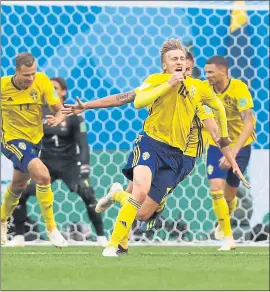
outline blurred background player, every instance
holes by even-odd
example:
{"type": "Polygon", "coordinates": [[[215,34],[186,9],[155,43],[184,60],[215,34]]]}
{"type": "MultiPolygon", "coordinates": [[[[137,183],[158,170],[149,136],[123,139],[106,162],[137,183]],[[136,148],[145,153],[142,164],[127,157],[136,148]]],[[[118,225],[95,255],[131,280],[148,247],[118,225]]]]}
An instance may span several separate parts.
{"type": "MultiPolygon", "coordinates": [[[[228,77],[228,62],[223,56],[212,56],[206,63],[205,70],[207,81],[205,81],[214,91],[223,104],[226,110],[228,125],[228,130],[229,136],[232,141],[230,145],[233,157],[235,158],[243,174],[247,167],[251,153],[251,143],[255,141],[255,118],[252,112],[253,104],[252,97],[246,84],[239,80],[228,77]]],[[[209,142],[209,147],[207,151],[207,173],[210,184],[210,190],[212,198],[213,209],[219,223],[215,231],[215,235],[216,239],[226,239],[220,250],[230,250],[235,248],[235,243],[233,237],[230,220],[230,216],[236,208],[237,204],[237,190],[241,180],[233,173],[230,165],[212,139],[210,137],[209,142]]]]}
{"type": "Polygon", "coordinates": [[[7,240],[7,222],[19,202],[20,196],[27,186],[30,177],[36,184],[36,189],[37,199],[45,222],[47,234],[52,244],[58,247],[63,247],[68,244],[56,227],[53,211],[53,193],[51,187],[51,179],[47,166],[38,158],[38,154],[40,147],[40,142],[43,136],[42,109],[45,102],[51,107],[55,114],[53,120],[49,115],[47,118],[48,125],[52,127],[56,126],[62,122],[65,118],[61,111],[62,103],[49,78],[43,72],[37,72],[37,65],[33,56],[28,53],[22,53],[16,56],[16,73],[12,76],[5,76],[1,78],[1,101],[2,129],[1,150],[4,155],[13,162],[13,177],[4,194],[1,209],[1,245],[5,244],[7,240]]]}
{"type": "MultiPolygon", "coordinates": [[[[104,234],[103,225],[101,215],[95,212],[96,201],[94,195],[94,191],[90,183],[89,174],[90,176],[90,165],[89,167],[90,157],[86,129],[86,125],[82,116],[78,115],[74,115],[69,117],[59,125],[53,128],[48,126],[45,118],[44,131],[44,136],[42,140],[42,146],[40,154],[40,158],[47,167],[51,176],[52,182],[60,178],[69,188],[73,192],[77,192],[83,201],[84,201],[89,219],[93,224],[96,231],[98,244],[102,246],[106,246],[107,240],[104,234]]],[[[18,207],[14,213],[15,236],[13,240],[13,244],[19,246],[24,245],[25,224],[27,217],[26,207],[26,202],[30,195],[35,195],[35,184],[32,180],[22,194],[18,207]]],[[[50,79],[62,102],[66,99],[67,89],[67,85],[64,79],[58,77],[50,79]]],[[[51,114],[50,107],[45,107],[43,111],[43,116],[45,117],[51,114]]]]}

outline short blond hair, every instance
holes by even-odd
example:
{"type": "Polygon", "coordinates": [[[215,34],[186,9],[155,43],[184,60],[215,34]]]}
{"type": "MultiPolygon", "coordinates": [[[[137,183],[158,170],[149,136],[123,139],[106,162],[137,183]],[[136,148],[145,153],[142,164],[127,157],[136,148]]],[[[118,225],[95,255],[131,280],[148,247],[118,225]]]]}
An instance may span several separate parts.
{"type": "Polygon", "coordinates": [[[186,51],[184,47],[181,44],[180,40],[175,39],[171,38],[173,39],[169,39],[164,43],[163,44],[161,50],[161,63],[162,65],[164,61],[164,57],[166,53],[172,50],[182,50],[186,56],[186,51]]]}

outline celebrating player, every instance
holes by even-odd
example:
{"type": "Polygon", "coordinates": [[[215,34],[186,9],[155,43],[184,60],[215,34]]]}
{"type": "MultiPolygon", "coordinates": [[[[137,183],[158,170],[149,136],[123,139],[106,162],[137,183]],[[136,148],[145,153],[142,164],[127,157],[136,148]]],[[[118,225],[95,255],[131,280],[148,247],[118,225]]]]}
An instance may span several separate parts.
{"type": "MultiPolygon", "coordinates": [[[[90,158],[85,122],[81,115],[73,115],[56,127],[51,127],[44,123],[44,136],[42,139],[42,148],[40,154],[41,161],[45,164],[48,169],[52,179],[51,183],[58,179],[62,179],[72,192],[77,192],[85,203],[89,219],[94,225],[97,235],[97,241],[99,245],[106,246],[107,240],[104,234],[103,225],[101,215],[95,212],[96,201],[94,195],[94,191],[90,183],[89,177],[90,173],[90,168],[89,164],[90,158]],[[77,152],[79,149],[79,155],[77,152]]],[[[29,196],[35,194],[35,183],[32,181],[24,191],[20,199],[20,203],[14,213],[14,222],[16,229],[16,236],[14,239],[14,244],[23,245],[24,239],[24,224],[26,220],[26,202],[29,196]]],[[[62,78],[58,77],[51,79],[53,85],[62,101],[60,102],[64,102],[67,92],[67,84],[62,78]]],[[[45,107],[43,111],[43,116],[45,117],[52,114],[49,108],[45,107]]]]}
{"type": "Polygon", "coordinates": [[[47,168],[37,155],[40,148],[40,142],[43,135],[42,112],[42,108],[45,102],[55,111],[55,117],[47,117],[48,126],[56,126],[62,122],[65,117],[61,112],[62,104],[58,95],[48,77],[43,72],[36,72],[37,65],[33,56],[28,53],[22,53],[16,56],[16,74],[12,76],[5,76],[1,78],[1,101],[2,123],[2,129],[1,150],[4,155],[13,162],[14,171],[12,180],[5,192],[1,207],[1,245],[5,244],[7,240],[7,222],[17,205],[22,192],[27,187],[27,183],[30,178],[36,183],[36,191],[37,197],[46,226],[47,234],[52,244],[57,247],[63,247],[68,245],[57,228],[53,212],[53,193],[51,189],[51,179],[47,168]]]}
{"type": "MultiPolygon", "coordinates": [[[[206,61],[205,69],[207,81],[204,82],[214,91],[225,107],[228,121],[228,129],[229,135],[232,141],[230,145],[232,150],[232,155],[236,160],[242,172],[246,170],[251,154],[251,143],[255,141],[255,118],[252,112],[253,104],[251,95],[246,84],[239,80],[228,77],[228,62],[223,56],[215,56],[206,61]]],[[[224,244],[220,250],[230,250],[235,248],[235,242],[233,238],[230,220],[230,216],[234,211],[237,205],[237,191],[240,181],[238,177],[233,172],[230,164],[217,147],[212,139],[210,139],[207,155],[207,173],[210,184],[210,191],[212,196],[213,208],[219,223],[215,231],[215,235],[216,239],[221,239],[225,238],[224,244]]]]}
{"type": "MultiPolygon", "coordinates": [[[[162,54],[163,73],[150,75],[141,87],[136,90],[134,103],[137,108],[148,106],[149,110],[149,115],[144,124],[144,133],[137,138],[135,148],[129,159],[127,164],[123,171],[126,177],[133,181],[131,195],[127,192],[122,191],[118,183],[113,185],[108,195],[99,201],[96,210],[102,211],[106,209],[115,201],[119,201],[122,207],[119,212],[109,245],[103,252],[103,256],[116,256],[117,247],[126,235],[142,204],[146,206],[146,210],[152,214],[158,207],[163,197],[172,191],[177,185],[193,168],[196,158],[182,154],[190,141],[190,130],[199,105],[201,100],[216,110],[220,111],[219,121],[222,136],[219,140],[222,148],[228,145],[225,110],[219,100],[200,81],[189,78],[184,79],[185,66],[185,51],[177,40],[170,40],[163,45],[162,54]]],[[[99,100],[84,104],[78,100],[78,104],[74,106],[67,106],[66,113],[79,111],[87,108],[96,107],[101,104],[99,100]]],[[[113,96],[107,98],[106,106],[116,105],[134,98],[134,92],[129,92],[118,99],[113,96]]],[[[237,165],[235,163],[235,170],[241,175],[237,165]]]]}

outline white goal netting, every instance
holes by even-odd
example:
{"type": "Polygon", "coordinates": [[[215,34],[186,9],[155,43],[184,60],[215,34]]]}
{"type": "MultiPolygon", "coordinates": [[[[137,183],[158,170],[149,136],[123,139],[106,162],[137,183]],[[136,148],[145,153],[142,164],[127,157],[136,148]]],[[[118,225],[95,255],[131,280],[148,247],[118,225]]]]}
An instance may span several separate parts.
{"type": "MultiPolygon", "coordinates": [[[[257,119],[257,140],[253,147],[258,159],[253,158],[247,174],[254,186],[249,192],[242,187],[239,190],[240,204],[232,219],[232,223],[236,239],[247,241],[265,240],[269,231],[269,170],[268,154],[269,148],[269,59],[268,55],[269,37],[269,10],[265,1],[251,1],[242,14],[244,21],[235,32],[230,32],[231,14],[234,7],[231,1],[224,4],[211,1],[195,3],[168,1],[164,3],[158,1],[154,8],[139,2],[134,7],[119,3],[110,4],[78,2],[74,5],[43,3],[3,3],[1,10],[2,32],[1,36],[2,52],[1,75],[14,74],[14,55],[24,51],[29,51],[37,58],[39,70],[43,71],[51,77],[60,76],[66,79],[69,88],[68,97],[69,102],[74,102],[76,95],[82,97],[83,101],[121,92],[129,91],[140,85],[147,75],[160,71],[160,47],[165,40],[172,37],[181,39],[194,55],[196,63],[193,73],[197,78],[204,78],[203,68],[206,60],[215,54],[227,56],[230,62],[230,74],[247,82],[254,98],[255,112],[257,119]]],[[[120,108],[88,111],[85,116],[88,128],[88,136],[91,155],[91,180],[97,198],[104,196],[113,181],[128,184],[121,172],[134,140],[141,130],[143,120],[148,113],[144,110],[135,110],[132,104],[120,108]]],[[[211,205],[203,158],[197,162],[196,171],[177,187],[168,199],[166,207],[157,225],[157,229],[144,236],[134,227],[133,240],[140,242],[163,242],[202,241],[212,239],[215,220],[211,205]]],[[[71,193],[63,183],[59,181],[54,183],[56,219],[61,230],[67,233],[70,238],[89,242],[95,239],[95,233],[89,221],[83,202],[77,194],[71,193]],[[79,223],[87,227],[83,232],[85,236],[75,236],[80,230],[76,231],[79,223]],[[73,223],[75,230],[72,234],[68,231],[73,223]]],[[[43,221],[35,198],[31,197],[28,203],[28,215],[32,222],[27,222],[27,234],[39,238],[45,238],[43,221]]],[[[103,217],[106,235],[110,235],[118,207],[114,206],[103,217]]],[[[2,172],[1,183],[3,191],[10,178],[10,170],[3,159],[1,164],[2,172]]]]}

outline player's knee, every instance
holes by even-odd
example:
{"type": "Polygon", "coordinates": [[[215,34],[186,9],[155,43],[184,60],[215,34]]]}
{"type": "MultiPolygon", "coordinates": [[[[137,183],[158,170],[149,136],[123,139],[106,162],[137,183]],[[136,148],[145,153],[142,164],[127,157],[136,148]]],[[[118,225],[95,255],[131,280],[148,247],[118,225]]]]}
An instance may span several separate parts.
{"type": "Polygon", "coordinates": [[[143,204],[143,202],[144,202],[146,198],[148,193],[147,191],[142,189],[142,190],[133,191],[135,190],[133,189],[132,195],[133,197],[138,203],[143,204]]]}
{"type": "Polygon", "coordinates": [[[10,187],[12,191],[15,195],[19,195],[20,194],[26,189],[27,185],[27,181],[22,181],[18,180],[16,181],[11,181],[10,187]]]}
{"type": "Polygon", "coordinates": [[[41,172],[37,174],[36,174],[35,178],[35,182],[40,185],[47,185],[51,183],[51,180],[48,170],[47,171],[41,172]]]}
{"type": "Polygon", "coordinates": [[[223,191],[224,187],[224,181],[220,179],[212,179],[214,180],[210,180],[210,192],[214,192],[223,191]]]}

